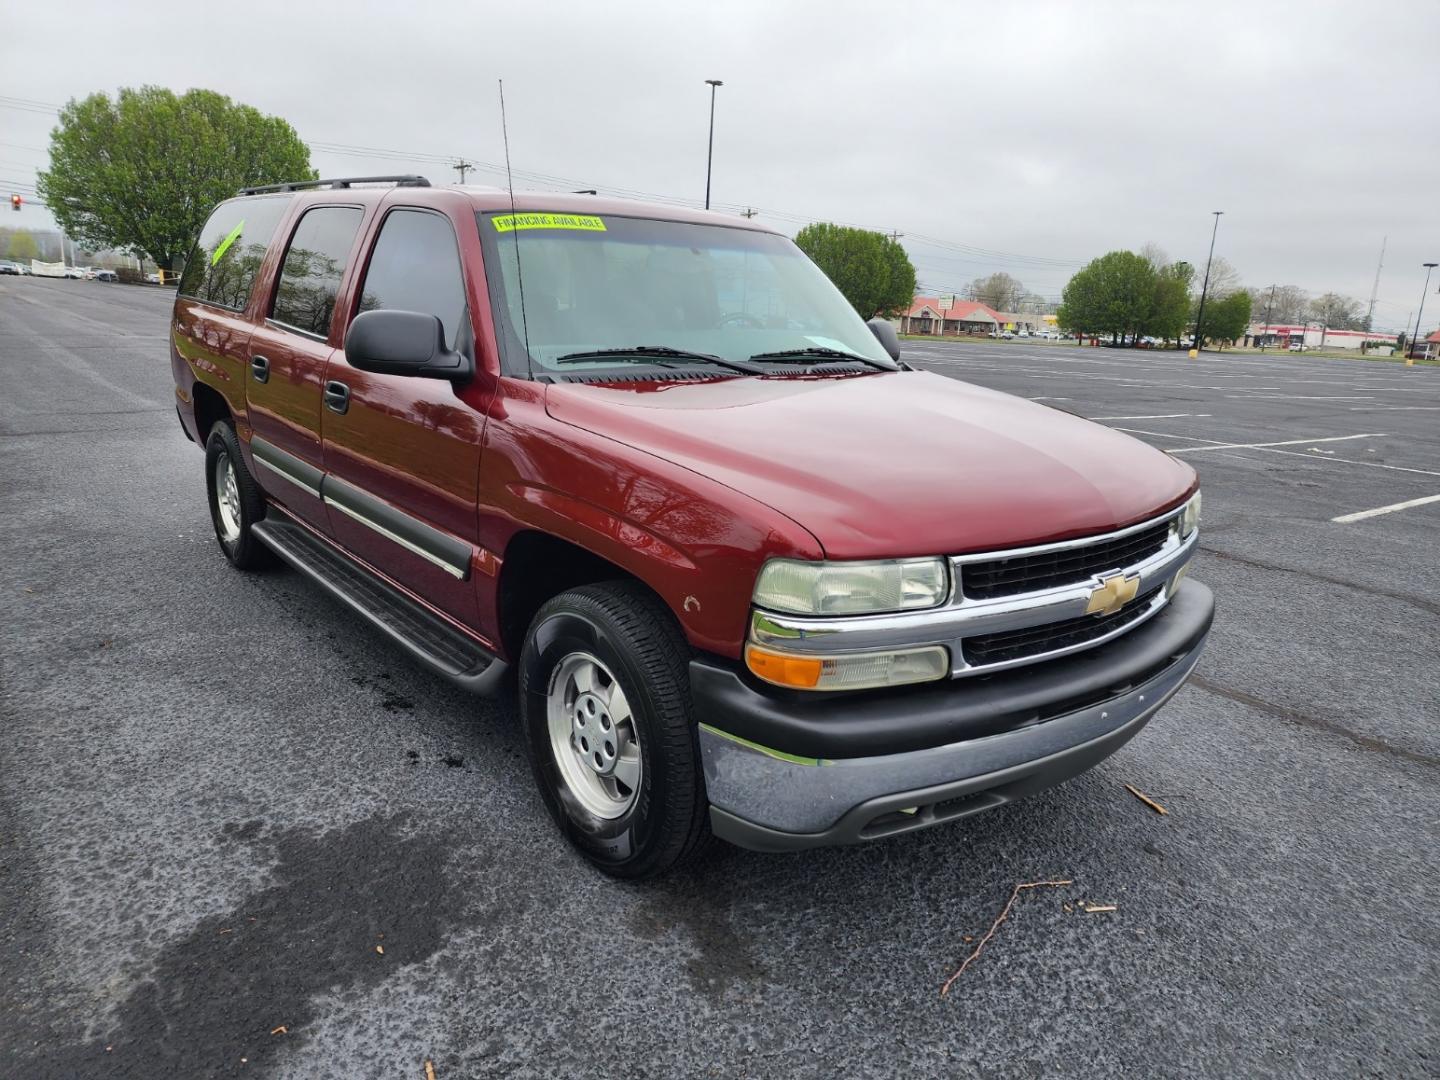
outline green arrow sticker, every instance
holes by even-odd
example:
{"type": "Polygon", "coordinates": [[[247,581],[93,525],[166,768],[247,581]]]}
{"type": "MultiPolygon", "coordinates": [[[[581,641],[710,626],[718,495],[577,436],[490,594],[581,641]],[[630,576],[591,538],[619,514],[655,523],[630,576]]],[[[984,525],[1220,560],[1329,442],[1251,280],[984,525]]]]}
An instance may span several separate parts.
{"type": "Polygon", "coordinates": [[[211,260],[212,268],[219,261],[241,234],[245,223],[243,218],[221,242],[212,255],[211,260]]]}

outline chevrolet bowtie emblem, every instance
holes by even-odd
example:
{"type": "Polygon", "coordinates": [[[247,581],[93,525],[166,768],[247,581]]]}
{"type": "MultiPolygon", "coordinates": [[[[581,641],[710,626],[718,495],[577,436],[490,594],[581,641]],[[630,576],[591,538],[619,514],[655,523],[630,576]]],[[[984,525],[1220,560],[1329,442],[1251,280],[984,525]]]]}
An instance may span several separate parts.
{"type": "Polygon", "coordinates": [[[1119,611],[1136,596],[1140,581],[1139,574],[1127,575],[1123,573],[1115,573],[1100,579],[1100,584],[1092,591],[1086,608],[1087,614],[1102,615],[1110,615],[1119,611]]]}

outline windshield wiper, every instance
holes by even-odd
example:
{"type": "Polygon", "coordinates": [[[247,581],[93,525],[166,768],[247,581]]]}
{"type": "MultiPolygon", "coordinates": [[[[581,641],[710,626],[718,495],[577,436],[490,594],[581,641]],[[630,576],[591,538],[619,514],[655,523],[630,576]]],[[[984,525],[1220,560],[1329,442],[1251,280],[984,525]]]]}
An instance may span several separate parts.
{"type": "Polygon", "coordinates": [[[810,358],[837,359],[861,363],[883,370],[893,370],[887,366],[870,358],[846,351],[820,346],[812,346],[803,348],[753,354],[749,360],[777,361],[784,362],[792,360],[799,361],[810,358]]]}
{"type": "MultiPolygon", "coordinates": [[[[599,359],[610,359],[640,362],[654,362],[666,360],[695,361],[713,364],[746,374],[765,374],[763,367],[739,361],[732,361],[713,354],[697,352],[660,345],[640,345],[629,347],[586,350],[562,355],[553,362],[559,364],[584,362],[599,359]]],[[[662,364],[658,366],[673,366],[662,364]]]]}

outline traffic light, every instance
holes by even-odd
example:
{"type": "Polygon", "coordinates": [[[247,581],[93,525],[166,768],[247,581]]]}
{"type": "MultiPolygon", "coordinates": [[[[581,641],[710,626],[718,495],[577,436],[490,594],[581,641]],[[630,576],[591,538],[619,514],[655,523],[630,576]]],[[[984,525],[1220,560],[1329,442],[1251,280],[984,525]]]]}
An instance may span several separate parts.
{"type": "Polygon", "coordinates": [[[12,193],[10,199],[12,211],[20,211],[22,206],[22,197],[17,193],[12,193]]]}

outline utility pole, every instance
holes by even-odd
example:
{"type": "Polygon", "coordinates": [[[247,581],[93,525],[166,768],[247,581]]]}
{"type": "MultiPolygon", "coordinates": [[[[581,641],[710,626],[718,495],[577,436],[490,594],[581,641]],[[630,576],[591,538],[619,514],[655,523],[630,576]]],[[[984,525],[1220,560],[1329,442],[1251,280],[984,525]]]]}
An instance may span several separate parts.
{"type": "Polygon", "coordinates": [[[1262,336],[1260,350],[1263,354],[1265,350],[1264,339],[1269,336],[1270,319],[1273,306],[1273,302],[1276,286],[1272,284],[1267,302],[1264,332],[1264,336],[1262,336]]]}
{"type": "Polygon", "coordinates": [[[1197,314],[1194,339],[1194,347],[1191,351],[1191,358],[1196,358],[1203,345],[1202,329],[1203,325],[1203,316],[1207,294],[1210,273],[1219,219],[1224,211],[1214,211],[1215,222],[1212,231],[1212,236],[1197,314]]]}
{"type": "Polygon", "coordinates": [[[1365,330],[1367,334],[1372,328],[1373,312],[1377,302],[1378,290],[1388,236],[1382,238],[1382,245],[1371,295],[1365,323],[1365,330]]]}
{"type": "Polygon", "coordinates": [[[757,215],[758,211],[747,207],[747,209],[741,213],[741,216],[750,219],[757,215]]]}
{"type": "Polygon", "coordinates": [[[1419,308],[1417,313],[1415,334],[1409,343],[1408,354],[1409,359],[1415,358],[1416,341],[1419,337],[1423,314],[1424,301],[1428,292],[1428,286],[1430,278],[1431,270],[1440,264],[1433,262],[1428,262],[1423,264],[1427,271],[1419,308]]]}
{"type": "Polygon", "coordinates": [[[713,160],[713,146],[715,99],[716,89],[724,84],[719,79],[706,79],[705,83],[711,86],[712,92],[710,108],[709,138],[708,142],[705,205],[705,209],[710,209],[711,171],[713,160]]]}
{"type": "Polygon", "coordinates": [[[464,186],[466,179],[466,172],[477,170],[477,166],[469,162],[462,158],[458,158],[450,164],[459,174],[459,183],[464,186]]]}

